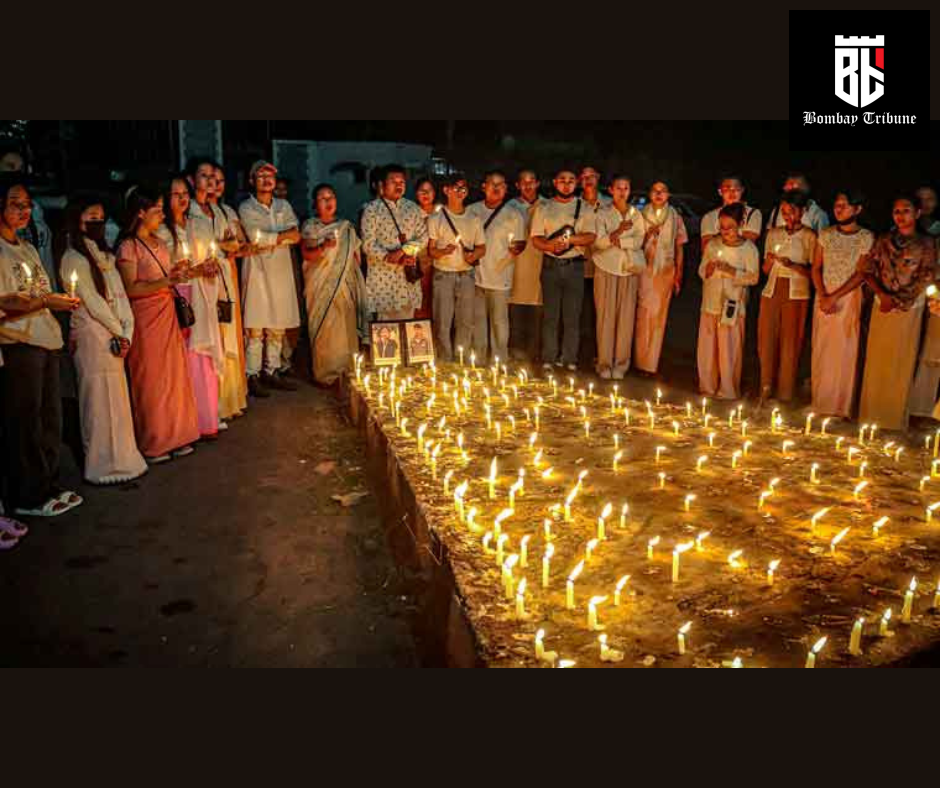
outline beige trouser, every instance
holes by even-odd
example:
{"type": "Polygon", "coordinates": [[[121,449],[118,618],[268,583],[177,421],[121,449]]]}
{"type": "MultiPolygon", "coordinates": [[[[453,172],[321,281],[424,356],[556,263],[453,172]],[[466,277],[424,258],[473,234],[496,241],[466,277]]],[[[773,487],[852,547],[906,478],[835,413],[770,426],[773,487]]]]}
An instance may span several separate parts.
{"type": "Polygon", "coordinates": [[[746,321],[744,316],[738,316],[732,326],[721,326],[721,317],[702,313],[700,320],[698,348],[698,360],[699,380],[701,392],[708,396],[726,400],[739,399],[745,340],[746,321]]]}
{"type": "Polygon", "coordinates": [[[631,364],[639,280],[636,276],[616,276],[598,268],[594,277],[594,299],[597,317],[596,324],[597,348],[598,357],[597,364],[598,373],[608,372],[619,377],[628,372],[631,364]]]}

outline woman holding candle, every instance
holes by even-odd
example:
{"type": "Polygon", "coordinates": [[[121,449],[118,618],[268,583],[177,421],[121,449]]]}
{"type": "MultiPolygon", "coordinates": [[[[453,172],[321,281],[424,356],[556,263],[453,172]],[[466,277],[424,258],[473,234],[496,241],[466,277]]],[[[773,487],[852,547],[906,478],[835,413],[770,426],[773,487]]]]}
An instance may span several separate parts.
{"type": "Polygon", "coordinates": [[[902,197],[895,200],[893,207],[894,229],[878,238],[869,254],[859,261],[859,270],[864,274],[866,283],[877,293],[869,331],[868,350],[861,398],[859,418],[864,422],[875,423],[888,430],[907,430],[910,412],[910,397],[922,332],[927,288],[936,278],[937,248],[933,239],[920,233],[917,224],[919,213],[916,198],[902,197]]]}
{"type": "Polygon", "coordinates": [[[653,378],[657,375],[672,296],[681,292],[684,269],[684,247],[689,240],[683,219],[669,203],[670,193],[668,185],[662,181],[653,184],[649,194],[650,202],[643,211],[646,228],[644,249],[647,265],[640,278],[638,295],[634,363],[638,371],[653,378]]]}
{"type": "Polygon", "coordinates": [[[332,185],[321,184],[314,189],[314,210],[317,217],[307,221],[302,228],[303,271],[314,379],[324,386],[332,386],[344,371],[350,368],[353,356],[359,349],[359,339],[368,332],[365,285],[360,266],[360,241],[351,223],[337,218],[337,197],[332,185]]]}
{"type": "Polygon", "coordinates": [[[807,203],[806,194],[797,191],[783,194],[781,209],[787,225],[783,228],[772,228],[767,235],[764,273],[770,276],[762,298],[759,320],[758,338],[761,374],[761,403],[767,403],[776,391],[777,399],[788,403],[795,397],[799,363],[805,336],[806,319],[811,291],[811,268],[816,242],[816,234],[802,224],[802,215],[807,203]]]}
{"type": "Polygon", "coordinates": [[[82,437],[85,459],[84,478],[94,484],[116,484],[132,480],[144,474],[148,467],[137,447],[126,376],[125,359],[130,348],[134,329],[134,316],[112,254],[104,242],[105,213],[101,200],[88,195],[71,201],[66,212],[66,241],[68,246],[61,260],[61,278],[64,283],[74,282],[74,291],[83,303],[71,319],[70,345],[76,366],[82,437]]]}
{"type": "Polygon", "coordinates": [[[874,234],[858,225],[858,218],[863,209],[863,197],[846,189],[837,193],[833,209],[836,225],[822,231],[815,251],[812,275],[818,294],[814,312],[812,348],[812,372],[813,410],[823,416],[850,418],[852,410],[857,376],[856,372],[861,324],[863,275],[858,271],[859,260],[870,251],[874,241],[874,234]]]}
{"type": "Polygon", "coordinates": [[[156,234],[164,221],[163,198],[158,192],[137,187],[128,198],[127,225],[117,252],[117,263],[135,318],[134,338],[127,359],[136,436],[140,452],[153,464],[192,454],[191,444],[200,438],[195,398],[189,373],[186,345],[180,326],[174,299],[177,294],[176,285],[190,276],[184,263],[172,264],[169,250],[156,234]]]}
{"type": "Polygon", "coordinates": [[[171,257],[177,264],[187,264],[189,282],[177,285],[177,291],[192,304],[195,321],[184,333],[187,344],[187,360],[196,401],[200,435],[204,441],[217,440],[219,428],[219,378],[223,365],[224,354],[218,312],[219,290],[219,265],[217,259],[218,249],[211,222],[198,218],[199,207],[193,205],[190,185],[184,177],[172,179],[165,201],[169,208],[164,225],[157,233],[170,251],[171,257]]]}
{"type": "Polygon", "coordinates": [[[0,175],[0,293],[12,294],[3,299],[3,310],[12,313],[0,321],[0,345],[2,349],[3,371],[0,375],[0,420],[7,492],[6,503],[19,514],[47,517],[59,516],[83,502],[74,492],[64,492],[57,487],[61,433],[61,401],[58,351],[63,345],[62,332],[51,311],[72,311],[80,305],[78,299],[65,295],[54,295],[36,248],[17,236],[29,223],[32,207],[30,194],[21,173],[0,175]]]}
{"type": "Polygon", "coordinates": [[[748,288],[758,283],[760,266],[759,253],[753,242],[742,237],[741,230],[745,217],[745,206],[739,202],[721,208],[719,219],[720,235],[710,241],[705,250],[698,273],[704,281],[698,344],[698,365],[700,390],[705,395],[727,400],[740,398],[746,327],[745,311],[748,298],[748,288]]]}
{"type": "MultiPolygon", "coordinates": [[[[434,271],[433,260],[425,246],[417,255],[417,263],[422,273],[421,287],[422,291],[422,305],[415,313],[415,319],[432,319],[433,285],[434,271]]],[[[426,222],[434,214],[437,207],[436,202],[436,191],[433,181],[430,177],[422,177],[417,181],[415,189],[416,202],[424,215],[426,222]]]]}

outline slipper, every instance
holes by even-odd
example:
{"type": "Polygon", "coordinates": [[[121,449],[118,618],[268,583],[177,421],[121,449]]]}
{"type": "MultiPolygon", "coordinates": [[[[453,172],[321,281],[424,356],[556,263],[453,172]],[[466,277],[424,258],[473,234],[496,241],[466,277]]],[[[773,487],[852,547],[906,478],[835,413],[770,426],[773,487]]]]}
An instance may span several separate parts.
{"type": "Polygon", "coordinates": [[[30,516],[48,518],[57,517],[67,512],[72,508],[58,498],[53,498],[48,501],[39,509],[30,510],[22,509],[17,509],[15,513],[21,516],[30,516]]]}
{"type": "Polygon", "coordinates": [[[0,534],[0,551],[6,551],[15,548],[19,543],[19,539],[10,536],[4,533],[5,534],[0,534]]]}
{"type": "Polygon", "coordinates": [[[156,457],[146,458],[147,463],[151,465],[158,465],[166,463],[171,461],[172,457],[168,454],[164,454],[156,457]]]}
{"type": "Polygon", "coordinates": [[[25,525],[16,521],[4,517],[0,517],[0,534],[5,534],[15,539],[19,539],[25,536],[29,533],[29,528],[25,525]]]}
{"type": "Polygon", "coordinates": [[[193,454],[195,450],[192,446],[188,446],[183,448],[176,451],[172,452],[172,456],[177,459],[181,458],[186,457],[193,454]]]}
{"type": "Polygon", "coordinates": [[[71,491],[65,491],[60,494],[57,500],[63,503],[71,509],[76,508],[84,503],[84,499],[82,497],[71,491]]]}

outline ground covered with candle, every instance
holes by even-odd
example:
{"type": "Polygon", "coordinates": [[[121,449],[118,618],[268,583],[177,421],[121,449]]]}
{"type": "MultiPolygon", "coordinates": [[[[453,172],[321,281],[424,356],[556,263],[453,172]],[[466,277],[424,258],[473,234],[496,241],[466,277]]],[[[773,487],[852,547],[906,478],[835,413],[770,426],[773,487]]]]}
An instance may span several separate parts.
{"type": "Polygon", "coordinates": [[[389,475],[399,468],[449,565],[462,613],[472,628],[481,662],[498,667],[580,666],[734,667],[838,667],[891,665],[936,644],[940,636],[940,468],[935,437],[918,446],[898,443],[872,425],[851,430],[822,419],[709,401],[675,402],[666,391],[648,402],[630,399],[630,381],[596,387],[565,376],[537,380],[514,368],[471,369],[469,365],[405,370],[369,369],[360,358],[351,383],[353,416],[388,441],[389,475]]]}

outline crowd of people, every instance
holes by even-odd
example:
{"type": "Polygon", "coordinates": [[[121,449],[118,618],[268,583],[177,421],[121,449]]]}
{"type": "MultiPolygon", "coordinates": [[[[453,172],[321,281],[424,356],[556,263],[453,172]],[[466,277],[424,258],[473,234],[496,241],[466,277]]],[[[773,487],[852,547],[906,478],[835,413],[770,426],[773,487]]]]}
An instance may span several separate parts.
{"type": "MultiPolygon", "coordinates": [[[[21,167],[0,173],[0,424],[4,452],[3,503],[8,514],[53,518],[82,504],[81,495],[58,487],[62,418],[59,359],[66,346],[76,371],[85,480],[96,485],[120,484],[138,478],[151,466],[189,456],[199,441],[213,441],[248,408],[249,399],[297,389],[289,377],[301,320],[306,320],[315,382],[334,386],[369,339],[369,322],[431,319],[436,358],[445,364],[464,352],[481,364],[511,360],[573,371],[588,365],[602,380],[621,380],[632,369],[649,378],[658,375],[672,299],[682,291],[690,233],[665,181],[654,182],[637,202],[630,176],[617,174],[605,181],[594,167],[558,169],[548,198],[535,171],[518,172],[512,199],[504,172],[486,172],[480,201],[467,205],[472,186],[462,174],[417,180],[411,202],[405,168],[390,164],[376,177],[376,197],[362,208],[358,224],[340,218],[336,189],[325,183],[313,189],[312,217],[301,225],[290,203],[278,193],[278,170],[261,160],[248,173],[252,192],[236,210],[225,203],[225,173],[217,163],[205,158],[159,187],[135,186],[126,193],[119,227],[107,214],[102,196],[84,193],[70,197],[62,235],[52,240],[21,167]]],[[[800,356],[812,332],[812,408],[819,416],[858,417],[887,430],[905,430],[910,415],[940,416],[940,303],[931,287],[938,279],[936,195],[929,189],[893,200],[892,229],[877,237],[859,223],[866,200],[851,188],[836,193],[830,214],[810,198],[807,179],[798,174],[788,179],[766,226],[760,210],[745,203],[744,183],[734,176],[720,181],[721,204],[701,219],[701,304],[697,358],[700,393],[725,400],[740,399],[750,290],[764,280],[757,315],[761,402],[791,403],[798,397],[800,356]],[[859,365],[866,292],[874,295],[863,377],[859,365]]],[[[29,529],[6,516],[0,522],[0,549],[13,548],[29,529]]]]}

